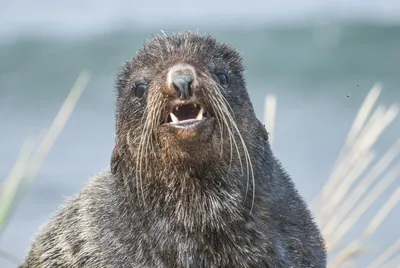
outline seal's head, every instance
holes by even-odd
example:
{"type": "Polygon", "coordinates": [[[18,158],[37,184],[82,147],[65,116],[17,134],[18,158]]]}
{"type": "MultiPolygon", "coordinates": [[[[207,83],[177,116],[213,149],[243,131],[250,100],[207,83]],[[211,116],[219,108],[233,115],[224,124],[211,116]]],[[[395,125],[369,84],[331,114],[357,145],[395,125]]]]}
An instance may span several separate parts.
{"type": "MultiPolygon", "coordinates": [[[[116,145],[112,160],[112,171],[125,170],[125,175],[133,171],[140,176],[165,179],[176,170],[180,168],[184,169],[184,173],[204,167],[209,170],[214,165],[216,170],[227,170],[236,163],[247,170],[247,177],[251,176],[251,160],[246,146],[255,132],[253,125],[258,125],[245,85],[242,61],[238,53],[228,45],[220,43],[210,36],[204,36],[194,32],[182,32],[177,34],[156,36],[142,48],[134,59],[126,63],[118,78],[117,87],[116,145]]],[[[174,174],[182,174],[182,170],[174,174]]]]}

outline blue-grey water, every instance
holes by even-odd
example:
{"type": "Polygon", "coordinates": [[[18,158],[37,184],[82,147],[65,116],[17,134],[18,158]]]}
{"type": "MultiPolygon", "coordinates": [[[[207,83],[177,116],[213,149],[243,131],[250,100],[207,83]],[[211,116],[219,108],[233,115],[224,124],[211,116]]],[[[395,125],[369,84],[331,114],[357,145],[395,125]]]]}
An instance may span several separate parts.
{"type": "MultiPolygon", "coordinates": [[[[156,26],[142,28],[130,25],[84,34],[52,35],[38,34],[31,30],[12,35],[2,35],[0,47],[0,182],[8,175],[27,136],[37,136],[50,125],[74,81],[82,69],[90,69],[92,77],[86,90],[71,118],[46,159],[37,178],[12,217],[7,228],[0,238],[0,248],[23,259],[35,234],[48,217],[55,212],[66,198],[77,193],[92,176],[108,167],[114,139],[114,84],[115,76],[123,62],[132,57],[149,36],[162,30],[177,30],[189,28],[185,26],[165,27],[156,26]]],[[[231,43],[242,53],[246,67],[246,76],[248,88],[257,114],[261,120],[263,116],[264,99],[267,93],[276,94],[278,105],[275,139],[273,149],[293,179],[302,195],[311,202],[327,179],[353,120],[365,96],[375,82],[382,82],[384,89],[379,102],[386,105],[400,101],[400,26],[395,24],[365,23],[314,24],[261,24],[237,27],[208,25],[195,25],[200,31],[213,34],[217,39],[231,43]]],[[[386,247],[400,237],[399,222],[400,209],[396,207],[370,242],[373,249],[386,247]]],[[[396,119],[381,138],[376,147],[377,153],[382,154],[400,135],[400,120],[396,119]]],[[[359,267],[365,267],[366,262],[377,256],[373,253],[363,258],[359,263],[359,267]]],[[[0,268],[17,267],[0,257],[0,268]]],[[[365,226],[369,218],[363,217],[358,228],[365,226]]],[[[393,187],[384,194],[386,198],[392,193],[393,187]]]]}

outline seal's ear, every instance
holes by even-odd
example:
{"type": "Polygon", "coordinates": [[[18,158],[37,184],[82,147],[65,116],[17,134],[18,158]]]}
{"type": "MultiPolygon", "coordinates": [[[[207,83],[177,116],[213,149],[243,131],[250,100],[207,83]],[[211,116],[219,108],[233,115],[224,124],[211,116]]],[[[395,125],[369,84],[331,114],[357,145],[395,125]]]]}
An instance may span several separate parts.
{"type": "Polygon", "coordinates": [[[117,145],[115,145],[111,156],[110,166],[111,172],[112,174],[116,174],[120,160],[120,156],[119,151],[117,145]]]}

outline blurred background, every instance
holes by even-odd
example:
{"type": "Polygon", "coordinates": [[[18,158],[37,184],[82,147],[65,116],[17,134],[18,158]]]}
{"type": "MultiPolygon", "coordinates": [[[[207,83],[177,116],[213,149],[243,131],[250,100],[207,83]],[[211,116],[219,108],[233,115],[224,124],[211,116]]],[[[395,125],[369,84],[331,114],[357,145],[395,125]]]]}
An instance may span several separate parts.
{"type": "MultiPolygon", "coordinates": [[[[10,219],[6,229],[0,235],[0,249],[21,258],[25,256],[32,239],[46,219],[58,209],[65,199],[77,193],[91,177],[108,167],[114,140],[115,77],[124,61],[129,60],[150,36],[163,30],[169,32],[190,29],[211,34],[221,41],[231,43],[241,52],[244,59],[248,89],[258,116],[263,121],[265,96],[271,92],[277,99],[276,127],[273,150],[293,179],[300,192],[309,203],[318,193],[328,178],[351,125],[365,97],[375,82],[381,82],[383,86],[380,102],[387,105],[400,100],[400,2],[396,0],[369,1],[361,0],[335,0],[227,1],[131,1],[125,0],[105,1],[76,0],[64,1],[38,0],[34,1],[0,0],[0,182],[9,174],[27,136],[37,136],[50,125],[79,73],[84,69],[90,70],[92,74],[89,84],[65,128],[49,154],[32,186],[10,219]]],[[[371,241],[372,250],[384,248],[400,238],[399,223],[400,209],[396,207],[371,241]]],[[[383,153],[400,135],[400,120],[396,119],[376,144],[377,155],[383,153]]],[[[361,258],[356,267],[363,267],[378,255],[371,253],[361,258]]],[[[0,257],[0,267],[7,268],[17,266],[0,257]]],[[[394,187],[400,186],[398,178],[394,187]]]]}

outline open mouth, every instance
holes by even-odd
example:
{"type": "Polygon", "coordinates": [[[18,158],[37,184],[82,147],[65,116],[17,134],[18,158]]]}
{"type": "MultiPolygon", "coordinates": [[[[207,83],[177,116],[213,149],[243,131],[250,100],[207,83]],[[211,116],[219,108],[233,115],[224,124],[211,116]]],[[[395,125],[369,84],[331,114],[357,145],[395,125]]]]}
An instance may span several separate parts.
{"type": "Polygon", "coordinates": [[[174,106],[172,110],[168,116],[165,121],[165,123],[176,124],[181,124],[192,123],[197,121],[201,121],[206,119],[210,116],[209,115],[205,109],[204,107],[199,104],[193,103],[189,103],[191,104],[179,104],[175,106],[174,106]]]}

